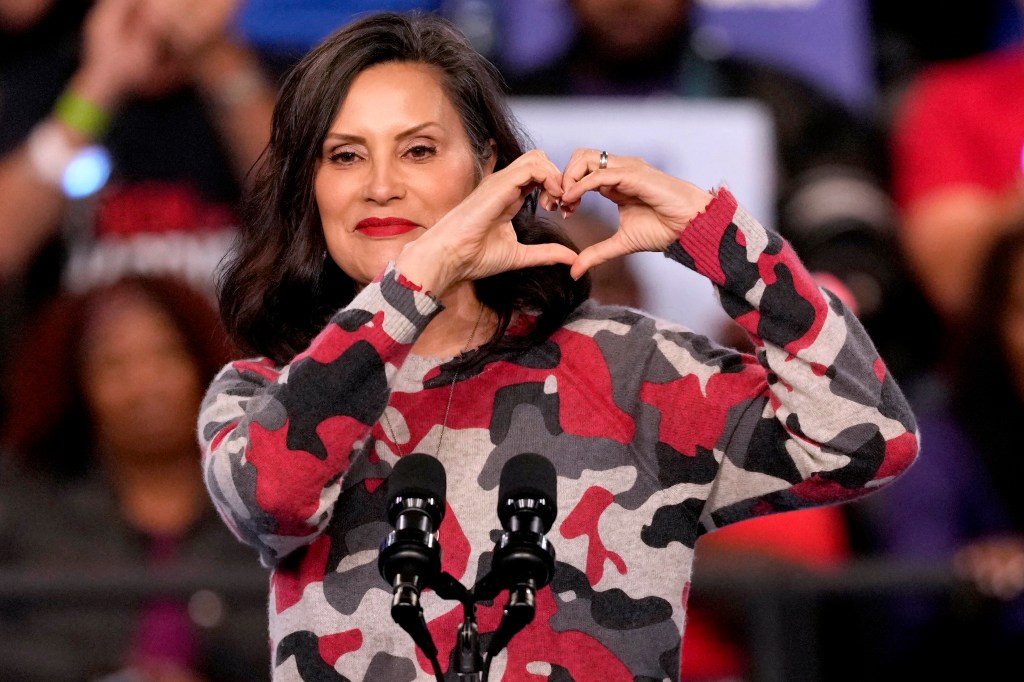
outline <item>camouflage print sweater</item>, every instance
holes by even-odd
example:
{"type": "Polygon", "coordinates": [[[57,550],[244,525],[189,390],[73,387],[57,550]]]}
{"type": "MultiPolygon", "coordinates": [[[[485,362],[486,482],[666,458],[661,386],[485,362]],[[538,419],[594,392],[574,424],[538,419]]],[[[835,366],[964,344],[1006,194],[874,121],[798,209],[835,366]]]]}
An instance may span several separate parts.
{"type": "MultiPolygon", "coordinates": [[[[558,517],[547,536],[558,552],[554,579],[537,594],[537,616],[492,663],[490,680],[677,680],[685,610],[696,539],[702,534],[749,517],[854,499],[887,483],[909,466],[918,453],[917,429],[907,403],[858,321],[836,296],[817,287],[788,244],[750,217],[723,188],[666,254],[713,280],[724,308],[753,336],[756,356],[717,347],[704,337],[629,309],[583,304],[547,342],[528,350],[494,357],[477,370],[458,376],[439,458],[448,475],[447,512],[439,530],[444,570],[469,588],[486,571],[499,527],[495,512],[500,469],[516,453],[540,452],[557,468],[558,517]]],[[[274,680],[433,681],[430,664],[389,616],[391,593],[376,569],[379,546],[388,531],[383,484],[401,453],[436,451],[453,376],[450,363],[409,354],[413,343],[441,306],[406,282],[391,267],[336,315],[308,349],[282,368],[262,358],[232,362],[210,386],[199,421],[207,486],[226,524],[270,566],[269,622],[274,680]]],[[[429,592],[422,597],[425,615],[446,672],[463,607],[429,592]]],[[[506,600],[503,596],[477,610],[481,634],[495,631],[506,600]]]]}

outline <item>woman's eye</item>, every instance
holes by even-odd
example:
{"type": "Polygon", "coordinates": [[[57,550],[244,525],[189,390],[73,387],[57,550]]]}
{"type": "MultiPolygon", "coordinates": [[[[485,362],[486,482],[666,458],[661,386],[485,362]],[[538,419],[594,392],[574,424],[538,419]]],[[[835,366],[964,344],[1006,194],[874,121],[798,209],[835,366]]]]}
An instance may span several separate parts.
{"type": "Polygon", "coordinates": [[[417,145],[412,147],[408,150],[407,154],[414,159],[424,159],[434,155],[436,152],[436,148],[428,145],[417,145]]]}
{"type": "Polygon", "coordinates": [[[356,153],[351,151],[341,150],[330,153],[329,160],[336,163],[346,164],[355,162],[358,157],[356,153]]]}

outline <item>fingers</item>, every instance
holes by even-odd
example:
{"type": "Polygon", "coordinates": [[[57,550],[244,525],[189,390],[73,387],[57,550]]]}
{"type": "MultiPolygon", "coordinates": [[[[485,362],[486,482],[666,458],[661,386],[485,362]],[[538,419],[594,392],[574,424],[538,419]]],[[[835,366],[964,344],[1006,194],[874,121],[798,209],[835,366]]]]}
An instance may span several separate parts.
{"type": "Polygon", "coordinates": [[[507,170],[518,187],[524,190],[532,190],[534,186],[540,189],[539,203],[544,209],[553,211],[557,209],[560,204],[562,193],[562,171],[540,150],[531,150],[509,165],[507,170]]]}
{"type": "MultiPolygon", "coordinates": [[[[569,192],[581,179],[598,170],[602,170],[602,151],[594,149],[577,149],[571,157],[562,172],[561,188],[563,192],[561,206],[564,216],[568,217],[579,207],[580,199],[585,192],[579,191],[569,192]]],[[[612,159],[605,151],[604,163],[605,169],[612,159]]]]}
{"type": "Polygon", "coordinates": [[[463,204],[469,210],[476,212],[482,209],[486,212],[486,220],[496,219],[500,222],[511,219],[521,208],[526,197],[535,189],[540,189],[540,205],[546,209],[555,210],[562,194],[561,185],[561,172],[541,150],[533,150],[524,154],[504,168],[485,176],[477,188],[463,204]]]}
{"type": "Polygon", "coordinates": [[[615,166],[613,156],[602,150],[583,148],[575,151],[563,171],[563,190],[593,172],[615,166]],[[602,153],[605,153],[605,168],[602,168],[602,153]]]}
{"type": "Polygon", "coordinates": [[[445,279],[439,282],[442,290],[453,282],[478,279],[509,270],[540,265],[564,264],[571,265],[577,256],[574,250],[559,244],[520,244],[511,222],[519,211],[529,193],[540,187],[544,201],[551,205],[561,196],[561,172],[542,151],[534,150],[523,155],[502,169],[486,175],[468,196],[439,220],[422,236],[407,246],[406,250],[428,253],[428,260],[442,261],[445,279]]]}
{"type": "Polygon", "coordinates": [[[489,230],[492,226],[505,224],[519,212],[527,195],[539,186],[549,204],[561,196],[560,172],[544,153],[536,150],[523,155],[501,170],[486,175],[475,189],[459,205],[454,208],[434,228],[443,227],[454,235],[465,235],[479,229],[489,230]]]}
{"type": "Polygon", "coordinates": [[[649,167],[641,158],[613,155],[604,150],[580,149],[575,152],[563,171],[562,180],[562,194],[563,209],[569,208],[568,214],[577,208],[583,195],[591,191],[598,191],[614,201],[618,190],[623,190],[627,196],[635,192],[628,187],[635,185],[637,177],[649,167]]]}

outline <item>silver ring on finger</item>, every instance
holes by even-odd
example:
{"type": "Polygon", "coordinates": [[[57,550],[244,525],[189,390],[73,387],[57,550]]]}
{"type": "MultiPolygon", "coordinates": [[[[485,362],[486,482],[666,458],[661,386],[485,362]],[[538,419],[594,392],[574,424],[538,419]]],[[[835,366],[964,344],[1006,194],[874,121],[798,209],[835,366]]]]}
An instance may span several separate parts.
{"type": "Polygon", "coordinates": [[[601,169],[606,169],[608,162],[608,155],[607,151],[602,150],[600,153],[598,168],[601,169]]]}

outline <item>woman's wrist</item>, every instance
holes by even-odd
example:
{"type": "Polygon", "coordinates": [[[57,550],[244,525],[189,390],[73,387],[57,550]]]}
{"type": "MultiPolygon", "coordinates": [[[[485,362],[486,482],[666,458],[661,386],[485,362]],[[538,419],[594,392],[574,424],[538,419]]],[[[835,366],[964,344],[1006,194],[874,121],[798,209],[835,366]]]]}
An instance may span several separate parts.
{"type": "Polygon", "coordinates": [[[432,249],[429,240],[425,241],[425,235],[415,241],[405,245],[395,261],[395,268],[402,277],[422,288],[424,292],[439,297],[455,282],[448,273],[449,269],[445,265],[444,252],[432,249]]]}

